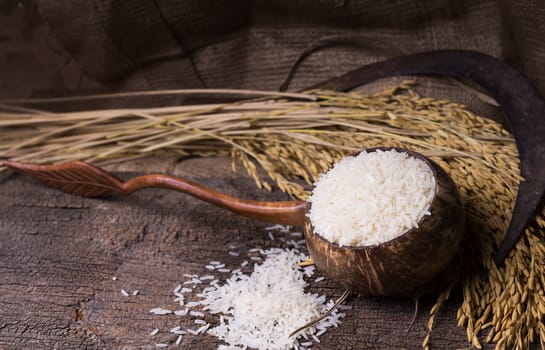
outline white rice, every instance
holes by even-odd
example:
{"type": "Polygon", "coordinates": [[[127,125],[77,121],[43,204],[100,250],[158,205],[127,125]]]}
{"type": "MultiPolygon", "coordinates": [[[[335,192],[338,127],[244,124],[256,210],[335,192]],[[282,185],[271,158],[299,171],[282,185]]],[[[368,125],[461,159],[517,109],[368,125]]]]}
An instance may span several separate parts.
{"type": "Polygon", "coordinates": [[[267,231],[278,231],[282,233],[286,233],[290,231],[291,230],[291,226],[287,225],[275,224],[276,225],[269,226],[264,229],[267,231]]]}
{"type": "MultiPolygon", "coordinates": [[[[296,337],[289,337],[289,334],[300,326],[316,318],[326,310],[332,303],[325,304],[325,297],[303,292],[306,284],[303,278],[304,271],[293,267],[305,256],[296,251],[275,248],[265,252],[266,258],[262,264],[254,266],[254,272],[250,275],[232,275],[225,284],[207,293],[201,303],[210,314],[221,314],[219,325],[209,330],[208,333],[216,336],[224,342],[231,346],[241,346],[260,349],[290,349],[296,346],[296,337]]],[[[338,323],[341,315],[335,310],[331,315],[320,322],[321,327],[327,327],[338,323]]],[[[320,328],[306,330],[303,334],[310,336],[320,328]]]]}
{"type": "Polygon", "coordinates": [[[186,316],[188,313],[188,309],[186,308],[184,309],[174,311],[174,314],[178,316],[186,316]]]}
{"type": "MultiPolygon", "coordinates": [[[[263,263],[255,263],[252,274],[244,274],[238,269],[233,270],[227,279],[222,278],[222,284],[211,274],[201,276],[193,275],[185,275],[193,285],[193,289],[185,288],[180,284],[171,290],[178,299],[187,291],[186,297],[192,300],[186,304],[184,309],[172,311],[158,307],[149,311],[158,315],[174,314],[185,319],[176,318],[176,323],[192,323],[201,328],[195,329],[185,328],[183,331],[179,325],[173,324],[170,333],[177,338],[169,341],[168,346],[180,345],[184,337],[198,337],[210,334],[219,338],[218,349],[257,349],[262,350],[303,349],[320,342],[318,337],[330,327],[336,327],[345,314],[336,310],[316,325],[292,337],[288,337],[292,331],[323,314],[334,304],[332,300],[327,301],[325,296],[305,292],[308,282],[305,278],[313,275],[315,270],[314,266],[299,268],[296,264],[307,256],[296,249],[273,248],[266,250],[256,248],[252,253],[261,255],[260,259],[263,263]],[[209,284],[195,284],[195,279],[207,281],[213,277],[209,284]],[[205,319],[214,318],[215,327],[211,326],[205,319]],[[299,343],[304,338],[304,346],[299,343]]],[[[215,267],[214,274],[220,273],[222,263],[214,261],[207,264],[215,267]]],[[[167,343],[156,343],[155,347],[166,347],[167,343]]],[[[160,329],[154,329],[150,335],[156,335],[160,329]]],[[[240,265],[244,266],[248,264],[247,260],[240,265]]]]}
{"type": "Polygon", "coordinates": [[[327,332],[327,328],[323,328],[319,330],[315,335],[318,337],[319,337],[327,332]]]}
{"type": "Polygon", "coordinates": [[[344,246],[363,246],[376,245],[394,239],[410,229],[418,226],[418,221],[425,215],[430,215],[429,209],[435,193],[435,178],[432,170],[428,164],[422,160],[411,156],[407,153],[394,150],[383,151],[378,150],[373,152],[363,152],[354,157],[348,157],[340,161],[328,172],[320,176],[309,199],[311,209],[308,215],[316,233],[329,241],[344,246]]]}
{"type": "Polygon", "coordinates": [[[158,307],[150,310],[150,314],[151,313],[158,315],[162,315],[171,314],[172,312],[171,310],[165,309],[158,307]]]}
{"type": "Polygon", "coordinates": [[[196,330],[197,334],[201,334],[205,332],[209,329],[210,325],[211,324],[207,324],[203,326],[196,330]]]}
{"type": "Polygon", "coordinates": [[[178,293],[174,293],[176,297],[174,300],[175,301],[179,302],[180,306],[183,306],[184,305],[185,299],[184,294],[178,293]]]}
{"type": "Polygon", "coordinates": [[[188,327],[187,332],[193,335],[198,335],[198,332],[196,330],[190,329],[188,327]]]}
{"type": "Polygon", "coordinates": [[[180,345],[180,344],[182,340],[182,335],[179,335],[175,343],[176,345],[180,345]]]}

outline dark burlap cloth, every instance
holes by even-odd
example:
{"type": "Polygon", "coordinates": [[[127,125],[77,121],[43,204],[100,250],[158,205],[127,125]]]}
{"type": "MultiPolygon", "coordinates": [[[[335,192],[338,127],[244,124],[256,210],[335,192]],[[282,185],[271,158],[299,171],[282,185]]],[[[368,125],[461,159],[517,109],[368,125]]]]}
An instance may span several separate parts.
{"type": "MultiPolygon", "coordinates": [[[[289,90],[297,90],[370,62],[398,54],[445,48],[456,48],[477,50],[505,60],[517,67],[534,81],[541,91],[545,91],[545,3],[538,1],[425,1],[275,0],[247,1],[187,0],[77,1],[43,0],[38,2],[39,11],[68,52],[77,60],[89,75],[115,90],[144,90],[174,88],[227,88],[278,89],[288,69],[302,51],[321,38],[335,36],[358,38],[358,47],[339,46],[323,49],[309,56],[298,72],[289,90]]],[[[456,88],[444,93],[456,101],[456,88]]]]}

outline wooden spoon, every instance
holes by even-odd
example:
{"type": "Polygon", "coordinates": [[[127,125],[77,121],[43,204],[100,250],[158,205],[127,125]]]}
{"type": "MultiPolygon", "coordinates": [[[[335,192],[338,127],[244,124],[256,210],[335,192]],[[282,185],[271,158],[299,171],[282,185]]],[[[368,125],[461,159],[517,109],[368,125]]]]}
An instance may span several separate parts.
{"type": "MultiPolygon", "coordinates": [[[[163,174],[142,175],[124,182],[103,169],[81,161],[74,161],[53,165],[42,165],[26,164],[13,161],[3,161],[4,165],[65,192],[87,197],[98,197],[111,193],[130,194],[140,189],[153,187],[175,190],[191,195],[206,202],[231,211],[243,216],[266,222],[305,227],[305,233],[310,254],[319,270],[349,290],[366,295],[403,296],[412,294],[424,288],[447,264],[457,251],[464,230],[464,212],[458,192],[452,180],[438,165],[422,155],[412,151],[396,148],[426,162],[433,171],[436,181],[435,196],[429,209],[432,215],[423,217],[418,223],[418,227],[409,230],[393,240],[374,246],[353,247],[341,246],[328,241],[314,232],[311,222],[307,217],[308,204],[303,201],[264,202],[245,200],[227,195],[185,179],[163,174]]],[[[384,150],[393,148],[374,148],[366,151],[384,150]]]]}

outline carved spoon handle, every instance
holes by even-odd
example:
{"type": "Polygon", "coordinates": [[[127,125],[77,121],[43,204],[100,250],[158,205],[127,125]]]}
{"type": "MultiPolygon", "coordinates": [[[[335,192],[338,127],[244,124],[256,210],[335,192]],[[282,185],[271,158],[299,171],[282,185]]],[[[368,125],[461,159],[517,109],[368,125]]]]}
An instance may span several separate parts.
{"type": "Polygon", "coordinates": [[[49,186],[73,194],[86,197],[99,197],[113,192],[127,195],[144,188],[165,188],[185,193],[221,208],[229,210],[243,216],[266,222],[298,226],[304,226],[307,203],[302,201],[261,202],[236,198],[216,191],[194,182],[182,178],[161,174],[146,175],[135,177],[127,181],[123,181],[103,169],[81,161],[73,161],[52,165],[42,165],[28,164],[11,161],[3,161],[3,165],[7,166],[16,171],[43,182],[49,186]]]}

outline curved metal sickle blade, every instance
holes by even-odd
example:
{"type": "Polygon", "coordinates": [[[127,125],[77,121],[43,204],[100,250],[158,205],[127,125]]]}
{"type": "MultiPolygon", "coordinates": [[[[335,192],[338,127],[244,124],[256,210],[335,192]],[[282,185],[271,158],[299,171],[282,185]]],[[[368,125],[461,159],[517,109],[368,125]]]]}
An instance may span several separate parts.
{"type": "Polygon", "coordinates": [[[495,58],[478,52],[461,50],[440,50],[406,55],[367,65],[322,83],[312,88],[328,89],[345,91],[378,79],[393,76],[421,74],[434,74],[458,77],[471,80],[485,89],[495,98],[504,114],[515,138],[520,158],[521,174],[525,179],[520,185],[509,227],[496,254],[495,261],[497,265],[501,265],[514,247],[539,205],[545,191],[545,100],[529,79],[510,66],[495,58]]]}

